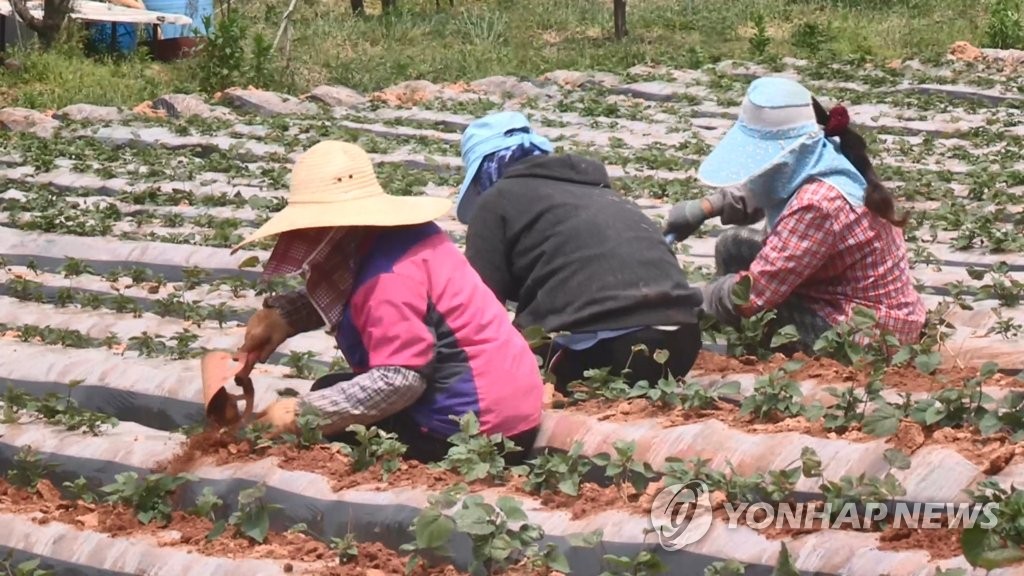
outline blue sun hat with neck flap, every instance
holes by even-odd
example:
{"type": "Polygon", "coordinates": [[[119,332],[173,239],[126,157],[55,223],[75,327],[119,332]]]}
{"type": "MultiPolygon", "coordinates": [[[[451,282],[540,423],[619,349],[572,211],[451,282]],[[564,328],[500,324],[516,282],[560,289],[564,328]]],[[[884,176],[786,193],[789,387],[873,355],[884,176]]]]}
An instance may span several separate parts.
{"type": "Polygon", "coordinates": [[[778,77],[764,77],[756,80],[749,86],[736,123],[699,167],[697,177],[703,184],[715,188],[731,188],[743,195],[755,206],[764,209],[769,229],[773,228],[788,202],[799,189],[811,179],[819,179],[834,185],[853,207],[863,206],[867,182],[838,148],[838,139],[826,139],[823,127],[818,124],[809,90],[795,81],[778,77]]]}
{"type": "Polygon", "coordinates": [[[460,222],[466,223],[480,195],[478,191],[467,194],[484,158],[496,152],[521,146],[532,146],[544,153],[551,153],[554,149],[550,141],[533,131],[527,118],[522,113],[511,111],[502,111],[485,116],[474,121],[465,129],[461,139],[461,155],[465,170],[465,175],[456,200],[456,215],[460,222]]]}

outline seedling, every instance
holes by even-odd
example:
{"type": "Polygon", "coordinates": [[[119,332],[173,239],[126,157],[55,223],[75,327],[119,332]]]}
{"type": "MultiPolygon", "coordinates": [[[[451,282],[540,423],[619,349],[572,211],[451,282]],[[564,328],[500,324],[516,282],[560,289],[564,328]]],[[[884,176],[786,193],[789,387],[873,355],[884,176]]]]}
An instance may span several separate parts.
{"type": "Polygon", "coordinates": [[[665,573],[667,568],[658,556],[648,550],[643,550],[633,557],[609,555],[607,554],[601,557],[606,569],[600,576],[651,576],[665,573]]]}
{"type": "Polygon", "coordinates": [[[256,543],[263,543],[269,531],[271,512],[282,508],[282,506],[274,504],[268,504],[263,501],[266,490],[265,485],[261,483],[251,488],[240,491],[238,497],[238,509],[231,515],[227,521],[222,520],[215,523],[211,531],[207,536],[207,540],[213,540],[223,533],[227,526],[233,526],[240,533],[256,543]]]}
{"type": "Polygon", "coordinates": [[[789,376],[803,366],[801,362],[792,361],[786,363],[781,369],[759,377],[755,381],[753,393],[743,399],[741,406],[741,415],[753,415],[757,421],[775,421],[801,415],[804,409],[802,402],[803,395],[798,383],[789,376]]]}
{"type": "Polygon", "coordinates": [[[42,561],[38,558],[30,559],[15,565],[12,564],[13,560],[14,550],[9,550],[4,560],[0,564],[0,573],[4,576],[54,576],[54,571],[39,568],[42,561]]]}
{"type": "Polygon", "coordinates": [[[964,530],[961,537],[961,543],[965,557],[971,565],[989,570],[1012,564],[1024,560],[1024,492],[1012,486],[1009,491],[1003,487],[995,479],[987,479],[978,483],[976,490],[965,490],[966,495],[975,503],[981,505],[989,503],[998,504],[994,510],[995,522],[992,526],[976,525],[964,530]]]}
{"type": "Polygon", "coordinates": [[[628,482],[637,494],[643,494],[656,473],[647,462],[635,459],[636,441],[620,441],[613,442],[614,456],[603,452],[591,458],[594,464],[605,467],[605,474],[611,477],[622,498],[626,498],[624,487],[628,482]]]}
{"type": "Polygon", "coordinates": [[[353,536],[350,532],[342,538],[332,537],[330,541],[330,546],[338,555],[340,564],[345,564],[357,558],[359,553],[358,544],[353,536]]]}
{"type": "Polygon", "coordinates": [[[93,503],[98,500],[97,496],[92,492],[88,484],[88,481],[83,477],[79,477],[73,482],[65,482],[61,485],[74,495],[79,500],[86,503],[93,503]]]}
{"type": "Polygon", "coordinates": [[[398,470],[401,464],[401,457],[405,454],[407,446],[399,441],[397,434],[384,431],[374,426],[368,428],[362,425],[351,425],[346,430],[356,435],[356,446],[342,445],[343,452],[351,458],[354,470],[359,471],[365,470],[380,462],[382,474],[381,481],[386,481],[391,474],[398,470]]]}
{"type": "Polygon", "coordinates": [[[578,496],[581,479],[594,464],[590,459],[580,457],[583,446],[581,442],[575,442],[568,453],[563,454],[547,451],[529,462],[528,473],[524,489],[531,493],[538,493],[558,491],[571,496],[578,496]]]}
{"type": "Polygon", "coordinates": [[[299,414],[296,420],[296,425],[298,429],[298,434],[285,433],[280,436],[286,442],[293,444],[301,449],[308,448],[324,442],[322,431],[322,427],[330,421],[323,417],[320,411],[315,407],[309,404],[303,403],[299,414]]]}
{"type": "Polygon", "coordinates": [[[146,524],[155,521],[165,526],[170,520],[172,508],[170,498],[174,491],[186,482],[199,480],[196,476],[189,474],[171,476],[160,473],[152,474],[141,480],[135,472],[125,472],[116,475],[114,483],[102,487],[101,491],[107,493],[106,502],[125,505],[134,508],[141,523],[146,524]]]}
{"type": "Polygon", "coordinates": [[[197,498],[195,506],[188,512],[195,516],[215,521],[215,510],[219,508],[223,505],[223,501],[217,496],[209,486],[205,487],[197,498]]]}
{"type": "Polygon", "coordinates": [[[719,561],[713,563],[705,569],[703,576],[745,576],[748,567],[744,564],[735,560],[728,560],[726,561],[719,561]]]}
{"type": "Polygon", "coordinates": [[[453,445],[449,450],[445,459],[437,464],[441,469],[455,470],[469,482],[491,478],[500,482],[505,479],[507,471],[505,461],[505,455],[523,450],[501,434],[486,435],[481,433],[479,422],[474,413],[469,412],[459,418],[453,416],[449,417],[459,423],[460,431],[447,439],[453,445]]]}
{"type": "Polygon", "coordinates": [[[35,494],[39,482],[59,467],[55,464],[46,462],[38,452],[30,445],[24,445],[14,457],[12,466],[7,475],[7,479],[13,485],[24,489],[35,494]]]}
{"type": "Polygon", "coordinates": [[[307,379],[315,379],[318,375],[318,371],[312,361],[316,357],[316,353],[311,351],[306,351],[300,352],[296,351],[292,351],[287,358],[283,360],[282,364],[292,369],[286,376],[290,378],[307,379]]]}

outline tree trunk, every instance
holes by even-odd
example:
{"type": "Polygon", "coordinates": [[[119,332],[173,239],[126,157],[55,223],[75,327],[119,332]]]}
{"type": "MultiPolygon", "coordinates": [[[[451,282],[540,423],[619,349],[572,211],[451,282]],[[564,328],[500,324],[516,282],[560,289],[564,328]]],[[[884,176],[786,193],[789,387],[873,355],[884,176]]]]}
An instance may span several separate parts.
{"type": "Polygon", "coordinates": [[[395,9],[397,4],[397,0],[382,0],[382,12],[386,14],[391,12],[395,9]]]}
{"type": "Polygon", "coordinates": [[[614,0],[613,5],[615,38],[619,40],[623,39],[628,33],[626,22],[626,0],[614,0]]]}
{"type": "Polygon", "coordinates": [[[36,18],[27,7],[25,0],[9,0],[15,13],[26,26],[38,35],[41,45],[45,49],[52,47],[59,35],[65,21],[71,12],[70,0],[44,0],[43,18],[36,18]]]}
{"type": "Polygon", "coordinates": [[[354,15],[360,16],[365,14],[364,0],[351,0],[351,8],[354,15]]]}

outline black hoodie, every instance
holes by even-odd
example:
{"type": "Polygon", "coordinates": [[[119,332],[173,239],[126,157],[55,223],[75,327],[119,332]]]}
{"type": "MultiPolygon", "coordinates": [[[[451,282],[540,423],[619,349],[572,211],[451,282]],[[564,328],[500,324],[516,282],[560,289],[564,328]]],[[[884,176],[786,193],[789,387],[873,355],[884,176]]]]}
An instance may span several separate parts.
{"type": "Polygon", "coordinates": [[[548,331],[587,332],[637,327],[695,323],[702,298],[700,291],[687,285],[686,277],[656,224],[633,203],[613,190],[605,167],[599,162],[573,155],[530,156],[509,167],[501,179],[480,198],[468,224],[466,257],[500,300],[517,302],[515,325],[521,330],[536,325],[548,331]]]}

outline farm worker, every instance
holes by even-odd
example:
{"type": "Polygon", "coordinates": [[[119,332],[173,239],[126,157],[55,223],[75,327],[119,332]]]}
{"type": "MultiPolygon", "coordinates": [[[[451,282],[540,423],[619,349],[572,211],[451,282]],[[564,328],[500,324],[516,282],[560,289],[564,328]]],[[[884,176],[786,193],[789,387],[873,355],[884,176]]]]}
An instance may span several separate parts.
{"type": "Polygon", "coordinates": [[[500,301],[516,303],[514,323],[522,331],[539,327],[548,333],[561,332],[552,342],[536,346],[538,355],[547,362],[557,390],[564,393],[568,384],[583,379],[586,370],[608,368],[613,375],[628,367],[627,381],[647,380],[652,385],[668,373],[677,378],[687,375],[702,346],[697,312],[701,304],[701,291],[689,286],[670,246],[664,240],[657,225],[636,206],[613,189],[605,166],[597,161],[570,154],[554,154],[550,141],[534,132],[525,116],[506,110],[472,121],[461,137],[461,153],[466,172],[456,200],[456,217],[468,226],[465,255],[500,301]],[[653,359],[658,349],[669,352],[665,367],[653,359]],[[648,353],[634,352],[634,345],[645,345],[648,353]]]}
{"type": "Polygon", "coordinates": [[[703,199],[678,203],[671,211],[664,231],[682,239],[695,232],[706,219],[719,216],[723,224],[741,225],[722,234],[714,249],[718,278],[705,287],[703,308],[721,322],[735,327],[741,319],[769,309],[777,311],[776,328],[792,324],[799,334],[798,347],[810,352],[821,334],[849,319],[856,305],[874,310],[880,327],[907,344],[921,339],[926,311],[910,276],[906,246],[901,229],[907,217],[897,217],[892,194],[877,176],[867,155],[865,140],[849,127],[849,113],[840,105],[828,111],[799,82],[767,76],[750,84],[736,123],[698,169],[698,179],[718,191],[703,199]],[[739,280],[750,281],[749,303],[738,306],[730,295],[739,280]],[[746,226],[766,219],[766,230],[762,233],[746,226]]]}
{"type": "Polygon", "coordinates": [[[305,405],[315,407],[327,421],[322,432],[336,440],[352,424],[373,425],[394,433],[408,446],[407,457],[425,462],[443,459],[459,424],[450,418],[474,412],[484,434],[501,433],[523,449],[508,460],[519,460],[533,445],[542,412],[543,381],[526,339],[512,326],[506,312],[435,219],[450,210],[450,200],[431,197],[398,197],[384,193],[366,151],[351,143],[326,140],[306,151],[293,167],[288,205],[233,250],[260,238],[280,235],[264,268],[265,277],[300,272],[305,281],[304,289],[268,298],[249,321],[241,351],[247,354],[247,362],[265,361],[286,338],[326,326],[354,372],[350,374],[329,374],[315,381],[309,394],[272,403],[261,418],[279,431],[295,430],[297,416],[305,405]]]}

